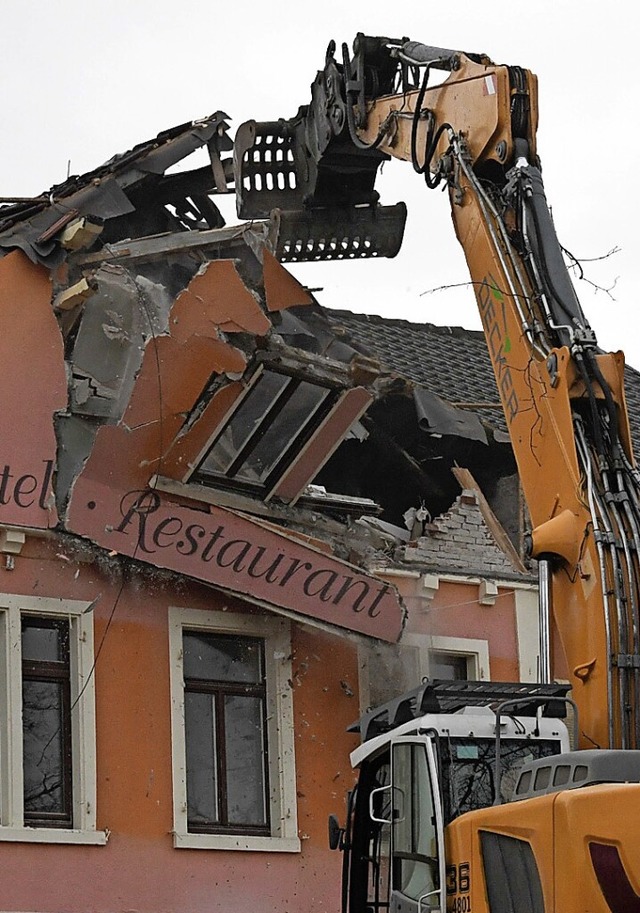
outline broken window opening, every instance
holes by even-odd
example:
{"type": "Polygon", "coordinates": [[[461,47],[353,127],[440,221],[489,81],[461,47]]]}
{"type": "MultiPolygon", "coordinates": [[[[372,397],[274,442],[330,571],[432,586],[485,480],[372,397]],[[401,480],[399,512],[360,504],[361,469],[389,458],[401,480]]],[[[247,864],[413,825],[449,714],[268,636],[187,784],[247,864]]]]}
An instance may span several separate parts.
{"type": "MultiPolygon", "coordinates": [[[[336,404],[340,392],[297,373],[285,373],[266,366],[254,381],[234,412],[219,430],[191,479],[206,485],[221,485],[238,489],[268,493],[295,459],[304,445],[336,404]]],[[[333,443],[331,439],[327,444],[327,451],[333,443]]]]}

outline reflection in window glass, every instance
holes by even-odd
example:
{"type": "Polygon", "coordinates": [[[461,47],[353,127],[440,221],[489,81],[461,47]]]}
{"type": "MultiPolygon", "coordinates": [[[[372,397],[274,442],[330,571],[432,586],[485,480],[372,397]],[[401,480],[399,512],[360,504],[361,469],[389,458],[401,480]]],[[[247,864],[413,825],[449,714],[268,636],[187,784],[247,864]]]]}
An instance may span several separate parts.
{"type": "Polygon", "coordinates": [[[69,632],[69,621],[25,615],[22,620],[22,716],[24,813],[25,825],[69,827],[72,819],[69,632]]]}
{"type": "MultiPolygon", "coordinates": [[[[446,823],[464,812],[493,805],[495,797],[495,739],[474,739],[442,738],[439,744],[442,773],[446,823]]],[[[559,753],[559,742],[552,740],[527,740],[501,739],[501,778],[500,785],[501,799],[504,803],[512,798],[517,780],[523,764],[535,759],[559,753]]]]}
{"type": "Polygon", "coordinates": [[[63,736],[60,726],[63,712],[62,685],[54,682],[24,681],[23,693],[24,808],[26,813],[64,813],[64,751],[63,736]]]}
{"type": "Polygon", "coordinates": [[[269,831],[266,720],[266,686],[264,672],[264,644],[259,638],[212,634],[186,630],[183,635],[183,662],[185,689],[185,725],[187,784],[188,826],[190,831],[219,833],[229,830],[260,834],[269,831]]]}
{"type": "Polygon", "coordinates": [[[223,474],[227,472],[233,461],[252,435],[257,431],[275,402],[290,381],[290,377],[265,371],[244,399],[216,442],[209,452],[202,466],[203,470],[223,474]]]}
{"type": "Polygon", "coordinates": [[[202,482],[213,476],[219,479],[251,486],[263,487],[280,465],[285,468],[291,458],[317,426],[335,400],[335,394],[330,389],[301,377],[277,373],[268,369],[264,369],[213,443],[197,471],[202,482]]]}
{"type": "Polygon", "coordinates": [[[29,660],[45,662],[64,662],[64,628],[60,629],[60,623],[45,627],[35,623],[37,619],[32,619],[23,624],[22,637],[22,654],[23,660],[29,660]]]}
{"type": "Polygon", "coordinates": [[[284,408],[275,415],[269,423],[256,446],[248,455],[238,474],[240,478],[250,481],[256,480],[264,482],[292,441],[298,437],[312,419],[317,409],[328,395],[327,389],[301,381],[293,390],[284,408]]]}
{"type": "Polygon", "coordinates": [[[183,637],[184,653],[183,661],[185,678],[237,682],[258,683],[263,679],[262,662],[262,643],[259,639],[233,637],[228,635],[214,635],[196,632],[185,632],[183,637]]]}
{"type": "Polygon", "coordinates": [[[262,719],[263,708],[261,698],[229,695],[225,699],[226,740],[225,749],[226,770],[228,786],[228,816],[230,824],[258,823],[264,826],[267,822],[265,787],[264,750],[262,719]]]}
{"type": "MultiPolygon", "coordinates": [[[[393,856],[394,889],[411,899],[416,900],[437,889],[439,880],[438,847],[435,812],[426,752],[424,745],[411,743],[393,745],[393,834],[392,838],[393,856]]],[[[437,906],[438,898],[434,894],[433,904],[437,906]]]]}
{"type": "Polygon", "coordinates": [[[212,695],[187,692],[185,696],[185,721],[186,743],[188,819],[197,824],[215,823],[219,821],[217,790],[218,783],[215,714],[215,702],[212,695]]]}

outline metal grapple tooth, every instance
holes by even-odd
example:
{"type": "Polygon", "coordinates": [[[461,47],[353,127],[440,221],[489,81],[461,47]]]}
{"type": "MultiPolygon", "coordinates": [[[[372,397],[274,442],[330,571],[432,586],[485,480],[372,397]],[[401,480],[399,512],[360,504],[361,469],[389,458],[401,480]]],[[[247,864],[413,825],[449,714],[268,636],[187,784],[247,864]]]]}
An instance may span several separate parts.
{"type": "Polygon", "coordinates": [[[247,121],[238,129],[234,144],[234,167],[238,216],[244,219],[267,219],[273,209],[295,209],[302,206],[303,190],[300,185],[296,157],[298,145],[291,122],[290,121],[265,122],[247,121]]]}
{"type": "Polygon", "coordinates": [[[271,213],[269,239],[276,258],[282,262],[323,261],[396,256],[402,243],[407,213],[405,203],[399,203],[393,206],[383,206],[341,207],[306,210],[284,211],[276,209],[271,213]]]}

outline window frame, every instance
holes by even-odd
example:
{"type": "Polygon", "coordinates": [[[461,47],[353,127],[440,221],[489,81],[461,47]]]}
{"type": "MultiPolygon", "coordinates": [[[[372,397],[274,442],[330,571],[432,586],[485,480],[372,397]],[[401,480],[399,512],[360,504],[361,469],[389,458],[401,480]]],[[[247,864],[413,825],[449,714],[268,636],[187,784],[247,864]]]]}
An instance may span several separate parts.
{"type": "Polygon", "coordinates": [[[384,655],[380,661],[372,655],[370,646],[359,645],[359,685],[362,711],[368,707],[380,704],[397,696],[397,687],[409,689],[415,687],[417,683],[427,678],[433,678],[430,666],[430,653],[450,654],[465,660],[467,665],[467,681],[490,681],[489,640],[413,633],[404,633],[399,643],[392,645],[383,645],[384,650],[391,648],[398,651],[396,661],[406,670],[410,670],[408,678],[400,687],[396,680],[396,690],[380,696],[372,695],[372,681],[379,679],[379,662],[384,662],[384,655]]]}
{"type": "Polygon", "coordinates": [[[488,641],[478,639],[431,635],[428,643],[426,660],[427,664],[427,676],[431,678],[431,658],[433,654],[449,656],[463,660],[466,664],[466,680],[471,681],[490,680],[489,667],[490,663],[488,641]]]}
{"type": "MultiPolygon", "coordinates": [[[[270,774],[268,761],[269,755],[269,744],[267,726],[268,713],[266,703],[266,671],[264,661],[265,639],[236,635],[244,641],[259,644],[260,662],[260,680],[256,682],[221,680],[209,678],[190,678],[185,676],[184,687],[185,694],[207,695],[214,705],[213,728],[215,735],[213,750],[215,766],[215,803],[219,819],[218,823],[188,821],[189,833],[226,833],[255,834],[261,836],[270,835],[270,813],[269,792],[270,774]],[[260,702],[260,740],[262,744],[261,754],[263,761],[260,774],[262,799],[266,819],[264,823],[243,826],[229,823],[229,781],[225,761],[228,731],[226,697],[247,697],[260,702]]],[[[183,650],[185,650],[185,634],[195,634],[217,638],[235,638],[231,634],[183,628],[183,650]]],[[[189,729],[185,724],[185,733],[189,729]]]]}
{"type": "Polygon", "coordinates": [[[287,852],[300,852],[300,841],[298,836],[293,724],[293,697],[291,687],[291,652],[290,623],[284,618],[205,611],[180,607],[169,607],[169,634],[174,818],[173,842],[175,848],[184,848],[287,852]],[[185,727],[185,687],[183,665],[183,632],[190,630],[263,639],[266,686],[269,793],[268,797],[271,834],[266,836],[239,832],[205,833],[188,830],[185,727]]]}
{"type": "Polygon", "coordinates": [[[59,689],[60,699],[57,730],[49,740],[50,744],[56,735],[60,734],[62,777],[60,792],[62,803],[62,809],[54,812],[46,811],[27,811],[25,797],[23,806],[24,826],[35,827],[46,827],[69,828],[73,826],[73,760],[71,714],[71,669],[70,664],[71,644],[71,627],[67,619],[21,612],[22,654],[21,670],[22,674],[23,742],[23,776],[25,768],[25,723],[24,719],[25,703],[25,683],[57,685],[59,689]],[[57,630],[59,638],[58,642],[63,654],[55,661],[38,658],[26,659],[24,653],[24,634],[34,620],[39,630],[57,630]]]}
{"type": "Polygon", "coordinates": [[[0,742],[0,841],[104,845],[108,840],[108,832],[96,829],[96,751],[93,617],[90,602],[44,597],[30,597],[13,594],[0,594],[0,730],[7,735],[0,742]],[[22,726],[22,618],[27,616],[68,620],[69,626],[71,729],[72,827],[49,827],[36,824],[26,825],[24,817],[23,737],[22,726]]]}
{"type": "MultiPolygon", "coordinates": [[[[292,505],[300,498],[355,424],[369,408],[374,398],[365,386],[354,385],[351,373],[341,364],[304,351],[304,358],[291,358],[271,351],[258,354],[258,363],[241,381],[218,388],[215,393],[208,391],[208,401],[196,409],[166,453],[164,463],[168,476],[189,487],[191,497],[208,490],[257,499],[266,503],[274,500],[292,505]],[[314,410],[309,421],[304,423],[304,433],[294,436],[284,448],[261,483],[228,477],[223,473],[202,471],[203,465],[229,426],[239,415],[266,371],[286,377],[291,381],[309,383],[325,391],[324,399],[314,410]]],[[[274,413],[281,413],[274,401],[274,413]]]]}
{"type": "Polygon", "coordinates": [[[300,369],[285,368],[265,361],[252,374],[241,397],[234,404],[234,408],[216,428],[197,460],[188,481],[202,485],[249,493],[267,498],[278,484],[307,442],[333,411],[340,398],[341,389],[323,379],[318,379],[300,369]],[[321,400],[313,407],[302,425],[284,441],[277,455],[273,456],[268,470],[261,481],[250,481],[242,476],[243,469],[249,462],[253,453],[269,430],[271,424],[287,414],[289,402],[304,383],[324,392],[321,400]],[[225,471],[216,471],[205,468],[205,463],[223,438],[226,431],[243,413],[251,399],[256,396],[261,384],[267,383],[268,374],[283,379],[283,386],[277,393],[272,401],[265,401],[265,406],[257,425],[238,448],[225,471]]]}

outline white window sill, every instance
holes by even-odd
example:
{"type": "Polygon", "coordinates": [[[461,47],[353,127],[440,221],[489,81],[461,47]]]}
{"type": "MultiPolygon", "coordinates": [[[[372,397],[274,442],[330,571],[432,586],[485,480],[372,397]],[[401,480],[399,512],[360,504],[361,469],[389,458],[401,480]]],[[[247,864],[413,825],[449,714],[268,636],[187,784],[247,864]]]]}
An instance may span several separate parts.
{"type": "Polygon", "coordinates": [[[295,853],[301,851],[300,840],[296,837],[267,837],[232,835],[181,833],[174,832],[174,848],[250,851],[295,853]]]}
{"type": "Polygon", "coordinates": [[[0,826],[0,841],[35,843],[93,845],[106,845],[110,832],[98,830],[83,830],[37,827],[14,827],[0,826]]]}

